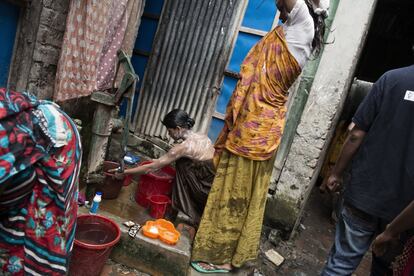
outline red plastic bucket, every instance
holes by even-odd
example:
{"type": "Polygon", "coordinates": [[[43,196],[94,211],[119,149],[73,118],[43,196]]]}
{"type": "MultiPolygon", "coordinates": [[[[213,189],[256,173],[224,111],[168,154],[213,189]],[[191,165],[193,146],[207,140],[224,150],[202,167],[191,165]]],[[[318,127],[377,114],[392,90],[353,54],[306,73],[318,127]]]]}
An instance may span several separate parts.
{"type": "Polygon", "coordinates": [[[69,270],[69,274],[73,276],[99,276],[109,256],[114,245],[119,241],[121,234],[119,226],[111,220],[105,217],[98,215],[80,215],[77,219],[77,226],[75,234],[75,238],[69,270]]]}
{"type": "Polygon", "coordinates": [[[133,176],[129,174],[127,176],[126,174],[123,182],[123,186],[129,186],[131,183],[133,179],[133,176]]]}
{"type": "Polygon", "coordinates": [[[153,195],[148,198],[150,202],[150,216],[157,219],[164,218],[164,217],[171,202],[170,198],[168,196],[164,195],[153,195]]]}
{"type": "Polygon", "coordinates": [[[118,168],[119,164],[115,162],[108,161],[104,161],[103,167],[104,171],[105,179],[103,183],[102,184],[98,184],[96,188],[96,192],[98,191],[102,192],[102,198],[105,199],[113,199],[117,198],[120,192],[123,185],[124,185],[124,180],[126,179],[120,179],[116,178],[114,173],[111,173],[107,172],[108,170],[118,168]]]}
{"type": "MultiPolygon", "coordinates": [[[[166,166],[161,169],[157,171],[146,174],[140,176],[140,180],[139,185],[136,191],[135,198],[136,202],[143,207],[148,208],[150,204],[149,197],[153,195],[169,195],[171,194],[175,179],[175,175],[176,173],[174,168],[170,166],[166,166]]],[[[143,165],[151,163],[151,161],[146,161],[139,164],[143,165]]]]}

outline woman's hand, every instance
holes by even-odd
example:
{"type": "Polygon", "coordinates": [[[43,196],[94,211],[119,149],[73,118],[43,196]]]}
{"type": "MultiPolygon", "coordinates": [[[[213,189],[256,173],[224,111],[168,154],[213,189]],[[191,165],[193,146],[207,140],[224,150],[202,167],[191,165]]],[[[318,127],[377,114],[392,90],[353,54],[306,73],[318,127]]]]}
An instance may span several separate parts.
{"type": "Polygon", "coordinates": [[[106,172],[110,173],[115,173],[119,172],[119,168],[113,168],[115,169],[111,169],[106,172]]]}
{"type": "Polygon", "coordinates": [[[125,178],[125,173],[115,172],[115,176],[114,174],[115,179],[121,180],[125,178]]]}
{"type": "Polygon", "coordinates": [[[124,172],[120,172],[119,169],[121,168],[113,168],[115,169],[111,169],[106,172],[114,174],[114,176],[112,176],[116,179],[123,179],[125,176],[125,170],[124,172]]]}
{"type": "Polygon", "coordinates": [[[392,234],[386,229],[384,232],[377,236],[373,243],[372,244],[372,249],[373,251],[376,256],[380,256],[384,255],[387,250],[390,246],[391,243],[398,238],[398,237],[392,234]]]}

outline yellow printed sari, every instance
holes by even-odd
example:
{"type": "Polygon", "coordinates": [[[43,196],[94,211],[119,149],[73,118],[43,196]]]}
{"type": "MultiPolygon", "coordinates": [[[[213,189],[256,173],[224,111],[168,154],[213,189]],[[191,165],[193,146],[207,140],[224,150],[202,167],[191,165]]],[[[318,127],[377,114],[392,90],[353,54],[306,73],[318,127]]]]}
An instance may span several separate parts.
{"type": "Polygon", "coordinates": [[[288,90],[300,73],[301,69],[297,62],[288,50],[281,27],[277,27],[256,44],[243,62],[241,72],[241,79],[238,83],[227,109],[225,125],[215,145],[216,153],[217,171],[194,243],[192,255],[192,260],[218,264],[230,263],[235,267],[240,267],[248,261],[256,259],[262,225],[268,187],[272,171],[273,157],[275,152],[279,145],[284,126],[288,90]]]}
{"type": "Polygon", "coordinates": [[[215,145],[217,153],[221,153],[224,148],[237,155],[254,160],[268,160],[278,147],[284,128],[286,109],[285,105],[288,97],[288,90],[300,73],[301,69],[295,58],[290,53],[286,44],[282,27],[278,27],[270,32],[250,50],[241,67],[241,77],[227,107],[224,127],[219,136],[215,145]]]}

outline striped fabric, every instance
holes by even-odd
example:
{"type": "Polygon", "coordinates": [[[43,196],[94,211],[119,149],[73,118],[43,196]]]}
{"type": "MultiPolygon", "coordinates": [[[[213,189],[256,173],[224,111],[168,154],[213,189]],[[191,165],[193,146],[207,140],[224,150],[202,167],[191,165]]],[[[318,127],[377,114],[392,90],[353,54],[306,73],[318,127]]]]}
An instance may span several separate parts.
{"type": "Polygon", "coordinates": [[[34,98],[26,94],[0,89],[0,265],[1,275],[67,275],[68,258],[73,246],[77,211],[77,203],[78,179],[80,167],[81,151],[80,137],[74,124],[65,114],[50,103],[38,101],[34,98]],[[42,127],[39,117],[39,109],[46,122],[50,124],[47,128],[42,127]]]}
{"type": "Polygon", "coordinates": [[[33,169],[26,169],[4,183],[5,187],[4,192],[0,196],[0,215],[7,215],[8,211],[17,208],[22,208],[28,199],[32,192],[34,185],[34,179],[36,175],[33,169]]]}

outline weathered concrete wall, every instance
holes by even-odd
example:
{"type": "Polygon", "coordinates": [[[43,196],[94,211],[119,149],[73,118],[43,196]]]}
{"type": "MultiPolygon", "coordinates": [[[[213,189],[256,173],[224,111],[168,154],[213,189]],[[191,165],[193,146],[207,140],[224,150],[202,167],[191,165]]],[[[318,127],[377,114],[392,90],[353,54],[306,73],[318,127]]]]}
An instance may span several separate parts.
{"type": "MultiPolygon", "coordinates": [[[[272,175],[272,180],[268,189],[273,192],[276,190],[277,183],[284,165],[298,127],[308,98],[309,92],[312,86],[321,58],[321,54],[309,60],[303,69],[301,74],[289,90],[288,109],[286,116],[286,123],[282,138],[276,154],[272,175]]],[[[326,29],[327,30],[331,28],[340,0],[330,0],[329,12],[329,16],[325,19],[326,29]]],[[[326,31],[324,37],[324,41],[326,41],[330,32],[326,31]]]]}
{"type": "Polygon", "coordinates": [[[340,1],[332,27],[333,32],[328,36],[328,41],[334,41],[334,43],[326,45],[304,112],[277,186],[275,195],[269,198],[266,209],[266,222],[274,226],[282,226],[287,230],[294,229],[296,224],[300,221],[301,213],[311,190],[315,183],[324,159],[325,152],[328,146],[352,81],[357,63],[376,4],[376,0],[348,0],[340,1]]]}
{"type": "Polygon", "coordinates": [[[22,9],[17,38],[11,69],[10,87],[21,91],[28,90],[44,99],[50,99],[53,95],[55,78],[57,65],[60,53],[66,22],[66,18],[69,6],[70,0],[15,0],[14,2],[21,5],[22,9]]]}
{"type": "MultiPolygon", "coordinates": [[[[45,99],[51,99],[53,96],[57,66],[60,55],[66,24],[66,19],[69,8],[70,0],[8,0],[13,3],[21,6],[21,12],[11,69],[9,84],[11,88],[20,91],[29,91],[35,94],[40,98],[45,99]]],[[[82,120],[82,129],[81,134],[82,138],[84,162],[86,160],[89,152],[90,131],[92,118],[95,105],[87,98],[76,99],[62,103],[61,106],[72,118],[76,118],[82,120]]]]}

